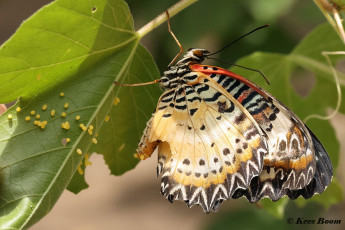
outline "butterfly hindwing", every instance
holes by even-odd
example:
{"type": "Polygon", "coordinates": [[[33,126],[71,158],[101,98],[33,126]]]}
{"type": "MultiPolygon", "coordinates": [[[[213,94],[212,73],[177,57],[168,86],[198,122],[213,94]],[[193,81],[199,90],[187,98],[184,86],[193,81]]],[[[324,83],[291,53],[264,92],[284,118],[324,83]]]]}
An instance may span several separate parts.
{"type": "Polygon", "coordinates": [[[264,197],[268,197],[273,200],[277,200],[286,195],[297,198],[298,194],[311,197],[313,194],[322,192],[330,182],[332,173],[329,169],[325,176],[322,172],[323,178],[321,180],[322,165],[331,166],[328,156],[322,145],[307,127],[301,122],[297,116],[276,99],[267,92],[245,79],[229,71],[218,68],[216,72],[213,67],[207,67],[199,65],[194,65],[196,70],[201,71],[211,77],[238,100],[252,116],[263,131],[265,139],[269,147],[269,154],[264,157],[264,164],[262,173],[257,177],[253,179],[249,188],[244,190],[239,190],[234,194],[233,198],[237,198],[244,195],[253,203],[264,197]],[[314,189],[306,186],[312,183],[318,182],[314,189]],[[209,72],[206,70],[213,70],[209,72]]]}
{"type": "Polygon", "coordinates": [[[295,199],[302,195],[306,199],[311,198],[315,194],[321,194],[327,187],[330,183],[332,178],[333,172],[333,168],[329,157],[325,149],[317,138],[310,129],[306,126],[308,129],[311,136],[314,145],[316,162],[316,168],[314,177],[310,183],[305,187],[301,189],[294,191],[289,191],[287,194],[290,199],[295,199]]]}

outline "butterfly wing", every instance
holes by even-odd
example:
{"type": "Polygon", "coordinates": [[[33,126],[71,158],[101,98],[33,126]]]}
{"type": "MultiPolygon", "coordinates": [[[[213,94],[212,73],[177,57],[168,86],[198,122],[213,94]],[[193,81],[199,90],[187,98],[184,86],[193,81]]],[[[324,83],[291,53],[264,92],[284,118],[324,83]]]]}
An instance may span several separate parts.
{"type": "Polygon", "coordinates": [[[188,84],[181,85],[174,89],[166,92],[161,96],[156,110],[146,129],[139,145],[138,154],[146,157],[150,156],[155,147],[158,146],[158,161],[157,174],[162,173],[161,192],[169,201],[178,200],[184,200],[190,206],[197,204],[202,206],[205,212],[216,211],[222,201],[231,198],[237,190],[247,188],[254,177],[258,176],[262,170],[263,162],[263,157],[267,152],[266,143],[262,137],[260,129],[255,121],[245,109],[232,96],[217,85],[200,77],[201,73],[192,73],[184,78],[191,80],[188,84]]]}
{"type": "Polygon", "coordinates": [[[231,94],[242,104],[255,120],[263,132],[263,136],[268,145],[269,154],[264,157],[264,165],[261,174],[253,179],[249,187],[243,190],[239,189],[233,196],[234,199],[245,195],[250,202],[255,202],[264,197],[268,197],[273,200],[279,200],[282,196],[287,195],[291,198],[296,198],[301,195],[308,199],[316,193],[322,193],[330,182],[332,177],[332,168],[330,160],[324,148],[315,136],[300,120],[295,114],[267,92],[244,78],[229,71],[219,68],[200,65],[193,65],[192,67],[195,71],[199,71],[209,76],[231,94]]]}
{"type": "Polygon", "coordinates": [[[313,180],[304,188],[293,191],[289,191],[287,194],[291,199],[295,199],[302,195],[306,199],[311,198],[315,194],[321,194],[327,187],[330,183],[332,178],[333,173],[333,169],[331,161],[325,149],[317,138],[310,129],[306,126],[308,129],[313,141],[315,151],[316,165],[316,171],[313,180]]]}

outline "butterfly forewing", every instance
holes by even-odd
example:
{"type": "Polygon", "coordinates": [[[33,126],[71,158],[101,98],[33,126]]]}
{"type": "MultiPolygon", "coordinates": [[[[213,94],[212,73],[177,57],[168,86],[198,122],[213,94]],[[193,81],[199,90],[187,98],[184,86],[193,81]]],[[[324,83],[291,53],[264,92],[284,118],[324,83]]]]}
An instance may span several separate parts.
{"type": "Polygon", "coordinates": [[[206,212],[218,208],[218,203],[231,197],[237,189],[246,189],[253,177],[258,176],[262,170],[263,156],[267,151],[266,145],[253,121],[233,102],[230,96],[221,94],[216,86],[202,82],[197,83],[189,85],[185,84],[176,88],[173,94],[162,97],[158,104],[156,112],[149,127],[150,131],[147,135],[146,146],[159,141],[159,153],[158,173],[162,172],[162,193],[169,199],[178,199],[186,201],[189,205],[200,204],[206,212]]]}

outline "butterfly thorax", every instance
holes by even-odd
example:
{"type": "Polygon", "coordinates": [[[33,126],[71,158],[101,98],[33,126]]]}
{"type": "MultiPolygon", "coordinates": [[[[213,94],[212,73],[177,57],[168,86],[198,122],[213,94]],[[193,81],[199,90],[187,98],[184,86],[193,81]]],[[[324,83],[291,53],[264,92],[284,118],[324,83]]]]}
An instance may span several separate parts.
{"type": "Polygon", "coordinates": [[[191,64],[201,64],[204,60],[206,56],[205,54],[209,53],[207,50],[203,49],[189,49],[182,59],[178,61],[175,65],[170,65],[164,73],[164,77],[163,75],[160,80],[161,84],[160,84],[162,88],[166,89],[170,89],[175,88],[180,85],[186,84],[189,81],[193,80],[194,75],[190,73],[192,72],[192,71],[190,67],[191,64]]]}

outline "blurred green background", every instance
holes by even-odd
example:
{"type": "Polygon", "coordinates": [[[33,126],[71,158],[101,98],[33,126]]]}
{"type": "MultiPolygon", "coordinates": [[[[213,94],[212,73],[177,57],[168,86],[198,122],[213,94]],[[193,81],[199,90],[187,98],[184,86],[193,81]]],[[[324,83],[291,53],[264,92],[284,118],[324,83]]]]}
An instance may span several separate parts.
{"type": "MultiPolygon", "coordinates": [[[[267,24],[272,25],[264,31],[257,32],[242,40],[230,48],[225,50],[219,54],[218,58],[224,61],[234,62],[239,58],[256,51],[287,53],[309,32],[319,24],[325,22],[324,17],[312,1],[278,0],[249,0],[245,1],[237,0],[228,1],[224,0],[213,1],[201,0],[171,19],[171,23],[172,29],[182,45],[185,49],[192,48],[205,48],[211,51],[215,51],[224,46],[228,43],[255,28],[267,24]]],[[[160,70],[163,71],[171,60],[179,51],[178,47],[173,39],[167,30],[167,25],[162,25],[142,39],[142,43],[151,51],[160,70]]],[[[129,0],[128,3],[133,15],[136,29],[138,29],[177,1],[173,1],[169,0],[165,1],[154,0],[148,1],[141,1],[129,0]]]]}
{"type": "MultiPolygon", "coordinates": [[[[299,206],[294,202],[289,202],[285,211],[283,219],[279,219],[243,199],[227,202],[217,214],[204,215],[199,208],[188,209],[180,202],[171,206],[159,194],[159,181],[153,176],[155,165],[155,159],[142,163],[135,169],[118,178],[110,176],[100,157],[94,154],[92,159],[94,164],[86,178],[90,185],[89,189],[76,196],[66,191],[50,214],[31,229],[60,229],[64,227],[61,218],[70,218],[65,229],[130,229],[139,223],[142,229],[203,229],[265,229],[269,228],[288,229],[344,229],[345,224],[335,225],[305,224],[296,224],[298,217],[318,222],[318,218],[335,219],[345,222],[345,202],[333,206],[327,210],[315,203],[310,203],[303,207],[299,206]],[[84,212],[82,204],[86,204],[91,195],[94,201],[89,204],[90,214],[84,212]],[[133,199],[123,198],[125,194],[132,194],[133,199]],[[288,224],[291,219],[294,224],[288,224]]],[[[204,48],[214,52],[236,38],[261,25],[270,24],[269,28],[253,34],[220,53],[216,58],[233,64],[238,59],[255,51],[261,51],[283,53],[288,53],[303,37],[320,24],[326,22],[325,18],[313,2],[305,0],[235,0],[231,1],[225,0],[212,1],[208,0],[200,0],[171,19],[171,25],[175,34],[184,48],[204,48]]],[[[0,44],[4,42],[13,34],[20,23],[42,6],[52,1],[44,0],[0,0],[0,44]]],[[[167,25],[163,24],[145,37],[142,42],[152,54],[161,72],[163,72],[174,56],[178,53],[179,49],[167,29],[167,25]]],[[[144,1],[132,0],[126,0],[133,15],[136,29],[140,28],[156,16],[177,2],[170,0],[148,0],[144,1]]],[[[344,128],[344,117],[340,115],[331,123],[344,128]]],[[[343,168],[339,170],[339,179],[344,188],[343,168]]],[[[210,61],[209,64],[222,66],[222,62],[210,61]]],[[[341,158],[339,166],[345,162],[341,158]]],[[[345,148],[341,142],[343,154],[345,148]]]]}

